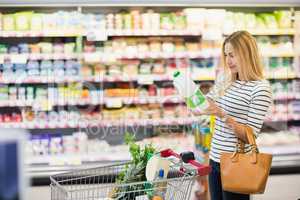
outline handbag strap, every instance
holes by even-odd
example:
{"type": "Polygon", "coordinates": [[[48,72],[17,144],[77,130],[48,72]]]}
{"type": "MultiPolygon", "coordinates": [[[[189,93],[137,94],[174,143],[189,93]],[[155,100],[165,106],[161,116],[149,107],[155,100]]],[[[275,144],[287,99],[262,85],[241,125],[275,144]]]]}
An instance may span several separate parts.
{"type": "MultiPolygon", "coordinates": [[[[246,135],[249,143],[251,147],[251,149],[252,153],[254,150],[257,154],[259,152],[258,149],[254,135],[253,129],[250,127],[246,125],[244,126],[246,135]]],[[[245,153],[245,144],[242,140],[238,138],[236,149],[237,152],[240,153],[245,153]]]]}

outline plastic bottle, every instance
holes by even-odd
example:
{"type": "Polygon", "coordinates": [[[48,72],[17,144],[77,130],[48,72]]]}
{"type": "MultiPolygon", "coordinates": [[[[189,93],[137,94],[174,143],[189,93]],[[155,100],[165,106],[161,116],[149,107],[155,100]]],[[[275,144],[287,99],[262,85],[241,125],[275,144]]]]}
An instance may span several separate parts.
{"type": "Polygon", "coordinates": [[[164,170],[162,169],[161,168],[158,172],[158,177],[157,175],[156,181],[158,181],[155,185],[155,194],[152,199],[159,199],[159,197],[163,200],[165,199],[165,196],[167,188],[167,182],[163,182],[162,180],[164,179],[164,170]]]}
{"type": "Polygon", "coordinates": [[[173,83],[175,87],[179,93],[179,95],[183,97],[188,107],[193,110],[197,109],[204,110],[208,107],[208,103],[205,97],[201,91],[192,79],[191,77],[186,74],[179,71],[176,71],[173,75],[173,83]]]}

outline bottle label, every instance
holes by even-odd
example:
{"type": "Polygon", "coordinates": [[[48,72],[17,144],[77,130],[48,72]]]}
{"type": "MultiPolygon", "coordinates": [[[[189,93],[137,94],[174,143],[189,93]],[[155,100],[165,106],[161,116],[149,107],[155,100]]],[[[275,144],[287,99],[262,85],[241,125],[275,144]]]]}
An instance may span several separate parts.
{"type": "Polygon", "coordinates": [[[204,104],[206,99],[205,98],[201,92],[200,90],[197,90],[194,95],[191,95],[193,96],[187,98],[186,102],[188,107],[192,108],[193,109],[204,104]]]}

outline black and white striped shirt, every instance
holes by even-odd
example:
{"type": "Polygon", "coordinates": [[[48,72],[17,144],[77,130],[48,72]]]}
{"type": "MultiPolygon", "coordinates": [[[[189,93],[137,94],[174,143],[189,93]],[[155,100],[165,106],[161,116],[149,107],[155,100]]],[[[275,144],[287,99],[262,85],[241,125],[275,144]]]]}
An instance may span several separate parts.
{"type": "MultiPolygon", "coordinates": [[[[256,136],[257,136],[261,129],[266,113],[267,113],[272,101],[272,98],[270,84],[266,81],[248,81],[248,82],[236,80],[236,81],[232,83],[230,87],[226,90],[224,95],[220,97],[216,100],[216,104],[225,111],[228,115],[232,117],[238,122],[242,124],[248,125],[253,128],[256,136]]],[[[224,121],[217,117],[213,136],[211,145],[210,158],[216,162],[220,162],[220,156],[221,152],[231,152],[235,151],[236,144],[237,138],[233,131],[227,125],[224,121]]],[[[249,145],[245,145],[246,150],[249,150],[249,145]]],[[[210,93],[206,96],[210,97],[210,93]]]]}

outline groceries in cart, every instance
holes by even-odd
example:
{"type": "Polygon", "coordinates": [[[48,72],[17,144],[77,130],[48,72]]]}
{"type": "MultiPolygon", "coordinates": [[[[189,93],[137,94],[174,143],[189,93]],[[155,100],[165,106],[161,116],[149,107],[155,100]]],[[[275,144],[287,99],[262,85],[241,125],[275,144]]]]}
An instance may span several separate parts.
{"type": "Polygon", "coordinates": [[[192,152],[181,153],[180,155],[169,149],[161,151],[156,150],[151,143],[142,147],[136,144],[132,136],[128,134],[125,139],[132,157],[132,161],[82,170],[78,170],[66,173],[55,175],[50,177],[51,181],[51,199],[56,200],[144,200],[185,200],[190,198],[192,186],[198,176],[206,176],[211,170],[209,166],[202,165],[196,161],[192,152]]]}

